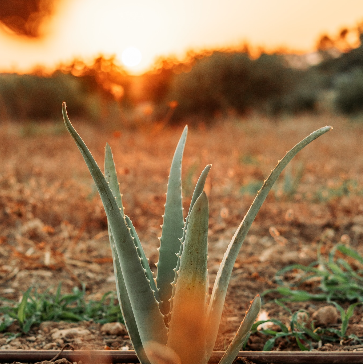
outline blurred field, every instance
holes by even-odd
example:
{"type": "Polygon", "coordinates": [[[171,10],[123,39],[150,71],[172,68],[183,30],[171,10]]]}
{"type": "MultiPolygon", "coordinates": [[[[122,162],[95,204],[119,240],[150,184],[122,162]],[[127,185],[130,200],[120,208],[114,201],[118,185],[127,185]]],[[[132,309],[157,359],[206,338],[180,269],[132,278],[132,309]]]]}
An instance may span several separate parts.
{"type": "MultiPolygon", "coordinates": [[[[362,153],[363,124],[332,116],[290,118],[279,122],[258,118],[222,120],[211,128],[190,128],[183,160],[183,192],[186,210],[196,181],[206,164],[213,163],[206,189],[210,199],[209,268],[212,283],[226,246],[243,217],[262,182],[285,152],[311,132],[325,125],[332,125],[334,129],[311,144],[293,160],[291,166],[280,178],[258,215],[237,261],[226,306],[226,314],[235,318],[227,324],[231,331],[238,325],[251,298],[266,289],[274,287],[273,279],[275,271],[291,263],[308,263],[315,259],[318,242],[323,242],[323,253],[339,242],[344,242],[363,254],[363,162],[362,153]]],[[[92,298],[99,298],[104,292],[115,289],[110,248],[108,244],[106,219],[99,197],[79,152],[62,124],[53,122],[40,124],[2,123],[0,130],[0,296],[17,299],[31,285],[37,286],[41,291],[62,281],[65,292],[84,282],[92,298]]],[[[167,180],[172,156],[183,126],[159,128],[154,124],[143,129],[102,128],[75,120],[71,120],[99,164],[103,164],[104,147],[107,140],[112,147],[126,212],[133,221],[152,265],[157,261],[158,236],[160,236],[167,180]]]]}

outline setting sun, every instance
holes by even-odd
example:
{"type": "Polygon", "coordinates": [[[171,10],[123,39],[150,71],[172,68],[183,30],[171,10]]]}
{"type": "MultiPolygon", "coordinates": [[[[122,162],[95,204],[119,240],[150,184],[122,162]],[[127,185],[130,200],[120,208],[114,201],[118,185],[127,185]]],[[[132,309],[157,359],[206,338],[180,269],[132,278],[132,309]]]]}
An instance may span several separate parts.
{"type": "MultiPolygon", "coordinates": [[[[151,2],[143,0],[128,2],[116,0],[59,0],[52,16],[48,17],[38,32],[44,36],[39,38],[17,35],[1,22],[2,18],[0,12],[0,71],[28,71],[33,67],[41,65],[51,68],[62,62],[69,62],[75,57],[89,60],[101,54],[105,56],[115,56],[131,73],[140,74],[150,69],[160,57],[174,56],[181,59],[189,50],[196,50],[237,47],[247,43],[269,51],[282,48],[298,52],[311,52],[315,50],[317,41],[321,34],[332,34],[343,27],[351,27],[359,22],[363,16],[363,4],[361,0],[347,0],[343,3],[339,1],[323,0],[318,1],[308,0],[304,2],[284,0],[257,0],[251,3],[238,0],[227,0],[223,2],[194,1],[172,2],[165,0],[151,2]]],[[[23,23],[15,22],[15,27],[23,23]]]]}
{"type": "Polygon", "coordinates": [[[135,67],[140,64],[142,57],[141,51],[137,48],[132,46],[125,48],[122,53],[121,58],[122,62],[126,67],[131,68],[135,67]]]}

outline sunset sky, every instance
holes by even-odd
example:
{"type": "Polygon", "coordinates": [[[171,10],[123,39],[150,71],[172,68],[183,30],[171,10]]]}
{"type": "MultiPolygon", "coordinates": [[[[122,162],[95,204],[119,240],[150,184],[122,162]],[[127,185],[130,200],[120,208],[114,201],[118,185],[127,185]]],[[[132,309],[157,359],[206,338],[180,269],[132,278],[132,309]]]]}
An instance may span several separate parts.
{"type": "Polygon", "coordinates": [[[45,65],[51,67],[62,61],[67,62],[77,56],[89,59],[102,53],[106,55],[116,54],[121,63],[122,53],[127,47],[134,47],[140,51],[142,56],[140,64],[129,70],[136,73],[147,70],[157,57],[173,55],[182,57],[187,50],[238,46],[246,41],[255,46],[262,46],[269,50],[282,47],[297,51],[312,51],[319,37],[323,32],[335,36],[342,27],[351,27],[363,21],[363,0],[257,0],[251,1],[241,0],[71,0],[62,0],[54,16],[46,25],[46,36],[40,40],[28,40],[0,29],[0,71],[25,71],[37,65],[45,65]]]}

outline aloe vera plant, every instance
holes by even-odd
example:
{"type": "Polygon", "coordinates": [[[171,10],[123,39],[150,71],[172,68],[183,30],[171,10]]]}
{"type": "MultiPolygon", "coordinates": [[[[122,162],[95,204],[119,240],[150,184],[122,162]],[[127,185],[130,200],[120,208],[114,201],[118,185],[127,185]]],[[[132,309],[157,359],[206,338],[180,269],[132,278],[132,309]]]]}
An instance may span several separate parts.
{"type": "MultiPolygon", "coordinates": [[[[264,183],[229,244],[219,268],[211,295],[208,298],[207,246],[208,224],[208,200],[203,188],[211,166],[207,166],[203,171],[194,190],[189,211],[185,220],[183,216],[181,189],[181,164],[187,133],[187,126],[183,131],[173,158],[169,177],[160,246],[157,277],[154,279],[137,234],[129,217],[124,214],[115,167],[110,147],[106,144],[105,163],[105,173],[103,174],[83,141],[71,124],[67,115],[65,102],[63,105],[63,117],[66,126],[81,152],[100,194],[108,220],[110,244],[112,250],[118,298],[127,328],[135,350],[142,364],[176,363],[185,364],[206,364],[210,358],[216,339],[228,285],[232,270],[241,246],[256,215],[272,186],[284,168],[297,153],[313,140],[331,129],[329,125],[312,133],[290,150],[274,169],[264,183]]],[[[232,363],[246,338],[260,310],[261,302],[258,294],[252,301],[249,309],[234,338],[220,362],[222,364],[232,363]]]]}

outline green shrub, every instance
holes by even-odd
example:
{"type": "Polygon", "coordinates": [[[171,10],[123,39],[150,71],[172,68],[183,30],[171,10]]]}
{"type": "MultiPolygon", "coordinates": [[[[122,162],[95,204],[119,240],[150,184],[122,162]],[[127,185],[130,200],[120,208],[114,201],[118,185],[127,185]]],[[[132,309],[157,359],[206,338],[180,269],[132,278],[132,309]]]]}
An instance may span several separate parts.
{"type": "Polygon", "coordinates": [[[359,113],[363,111],[363,68],[355,68],[348,72],[337,76],[335,82],[334,87],[336,94],[335,102],[335,106],[337,110],[345,114],[354,114],[359,113]]]}
{"type": "Polygon", "coordinates": [[[197,115],[207,118],[213,117],[217,113],[224,113],[232,110],[240,114],[244,114],[252,109],[263,110],[268,102],[287,94],[293,86],[297,72],[287,66],[282,56],[262,54],[257,60],[251,59],[247,53],[237,52],[215,52],[210,55],[196,61],[189,72],[184,72],[175,75],[173,80],[168,98],[177,101],[179,106],[176,110],[172,120],[176,121],[191,115],[197,115]]]}
{"type": "MultiPolygon", "coordinates": [[[[0,114],[13,120],[43,120],[56,119],[59,112],[59,104],[65,99],[71,100],[69,107],[75,115],[80,116],[92,117],[92,105],[88,103],[88,99],[89,95],[84,91],[81,83],[77,78],[69,74],[64,74],[60,72],[56,72],[52,76],[46,77],[28,74],[21,75],[17,74],[0,74],[0,106],[1,110],[0,114]]],[[[93,102],[98,101],[93,98],[93,102]]]]}

